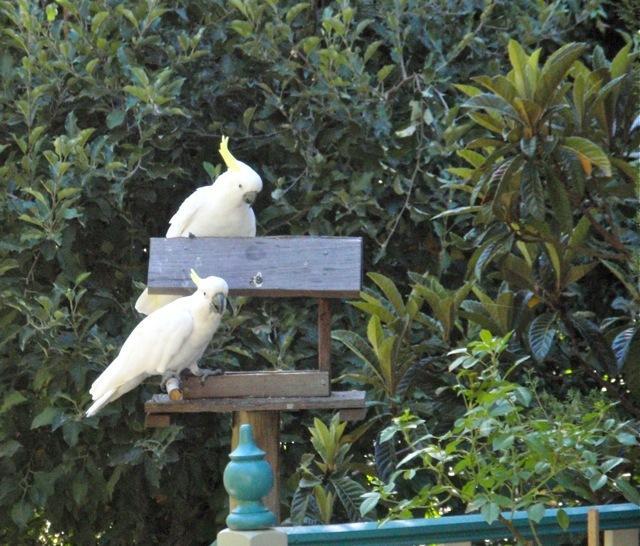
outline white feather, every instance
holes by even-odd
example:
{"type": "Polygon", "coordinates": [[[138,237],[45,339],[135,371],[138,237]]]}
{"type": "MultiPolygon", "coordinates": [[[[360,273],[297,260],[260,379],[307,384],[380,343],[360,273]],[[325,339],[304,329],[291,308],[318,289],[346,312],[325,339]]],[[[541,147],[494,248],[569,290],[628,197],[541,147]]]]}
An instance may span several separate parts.
{"type": "MultiPolygon", "coordinates": [[[[218,177],[212,185],[199,188],[184,201],[169,222],[170,226],[166,234],[166,238],[195,236],[200,237],[256,237],[256,222],[255,215],[250,205],[242,199],[247,192],[259,192],[262,188],[262,181],[255,171],[243,163],[238,161],[241,171],[227,171],[218,177]]],[[[146,288],[136,302],[135,307],[138,312],[148,315],[180,296],[172,295],[150,295],[146,288]]]]}
{"type": "Polygon", "coordinates": [[[177,299],[142,320],[131,333],[123,345],[118,355],[94,382],[89,392],[95,402],[87,411],[86,416],[93,415],[106,404],[116,399],[137,386],[146,378],[153,375],[161,375],[168,371],[179,373],[199,360],[211,338],[220,324],[221,315],[211,310],[210,302],[216,294],[223,293],[226,297],[228,288],[225,282],[217,277],[209,277],[200,281],[198,289],[194,294],[177,299]]]}

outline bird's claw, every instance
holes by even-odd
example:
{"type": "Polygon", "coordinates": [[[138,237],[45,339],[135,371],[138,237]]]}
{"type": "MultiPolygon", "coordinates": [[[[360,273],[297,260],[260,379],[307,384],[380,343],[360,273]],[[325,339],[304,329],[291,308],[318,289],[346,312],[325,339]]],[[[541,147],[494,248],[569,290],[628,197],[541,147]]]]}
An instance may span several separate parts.
{"type": "Polygon", "coordinates": [[[206,378],[211,376],[215,376],[222,375],[225,371],[219,368],[213,369],[209,369],[197,368],[198,371],[190,370],[191,374],[195,376],[200,378],[200,384],[204,385],[206,378]]]}
{"type": "Polygon", "coordinates": [[[189,232],[188,237],[189,238],[191,239],[196,238],[196,234],[195,236],[192,232],[189,232]]]}

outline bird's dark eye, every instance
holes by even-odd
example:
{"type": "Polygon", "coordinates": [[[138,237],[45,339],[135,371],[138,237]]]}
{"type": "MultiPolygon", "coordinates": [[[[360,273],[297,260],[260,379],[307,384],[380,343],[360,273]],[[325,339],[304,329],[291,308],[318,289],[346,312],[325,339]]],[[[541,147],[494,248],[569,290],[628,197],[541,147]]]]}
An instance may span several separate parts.
{"type": "Polygon", "coordinates": [[[243,187],[242,184],[239,184],[238,187],[241,188],[243,187]]]}
{"type": "Polygon", "coordinates": [[[203,294],[206,298],[207,293],[205,292],[203,294]]]}

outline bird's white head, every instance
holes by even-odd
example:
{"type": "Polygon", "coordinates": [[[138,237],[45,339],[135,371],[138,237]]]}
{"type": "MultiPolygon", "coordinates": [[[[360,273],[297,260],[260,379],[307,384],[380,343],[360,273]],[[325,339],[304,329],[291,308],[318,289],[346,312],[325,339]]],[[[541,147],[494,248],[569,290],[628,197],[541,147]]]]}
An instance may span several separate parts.
{"type": "Polygon", "coordinates": [[[219,151],[227,167],[226,171],[215,180],[214,186],[219,187],[223,190],[225,197],[232,206],[241,206],[239,205],[251,206],[262,189],[263,184],[260,176],[250,167],[244,163],[236,159],[229,150],[228,145],[228,137],[223,135],[220,146],[219,151]]]}
{"type": "Polygon", "coordinates": [[[210,313],[215,313],[219,315],[223,314],[226,308],[228,292],[228,286],[225,280],[219,277],[211,276],[204,278],[199,277],[195,270],[191,269],[191,278],[197,288],[194,296],[208,303],[210,313]]]}

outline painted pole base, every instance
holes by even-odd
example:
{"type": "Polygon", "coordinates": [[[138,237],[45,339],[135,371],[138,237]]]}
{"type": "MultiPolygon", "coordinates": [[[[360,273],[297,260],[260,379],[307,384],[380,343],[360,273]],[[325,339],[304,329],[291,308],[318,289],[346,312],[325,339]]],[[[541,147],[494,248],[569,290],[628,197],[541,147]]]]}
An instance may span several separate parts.
{"type": "Polygon", "coordinates": [[[237,531],[229,529],[225,529],[217,534],[217,546],[287,546],[287,535],[280,531],[274,529],[270,529],[259,531],[237,531]]]}
{"type": "Polygon", "coordinates": [[[272,527],[276,525],[276,519],[273,513],[264,507],[260,502],[253,501],[244,501],[242,505],[236,506],[226,518],[226,523],[229,528],[233,530],[243,531],[264,529],[272,527]]]}

